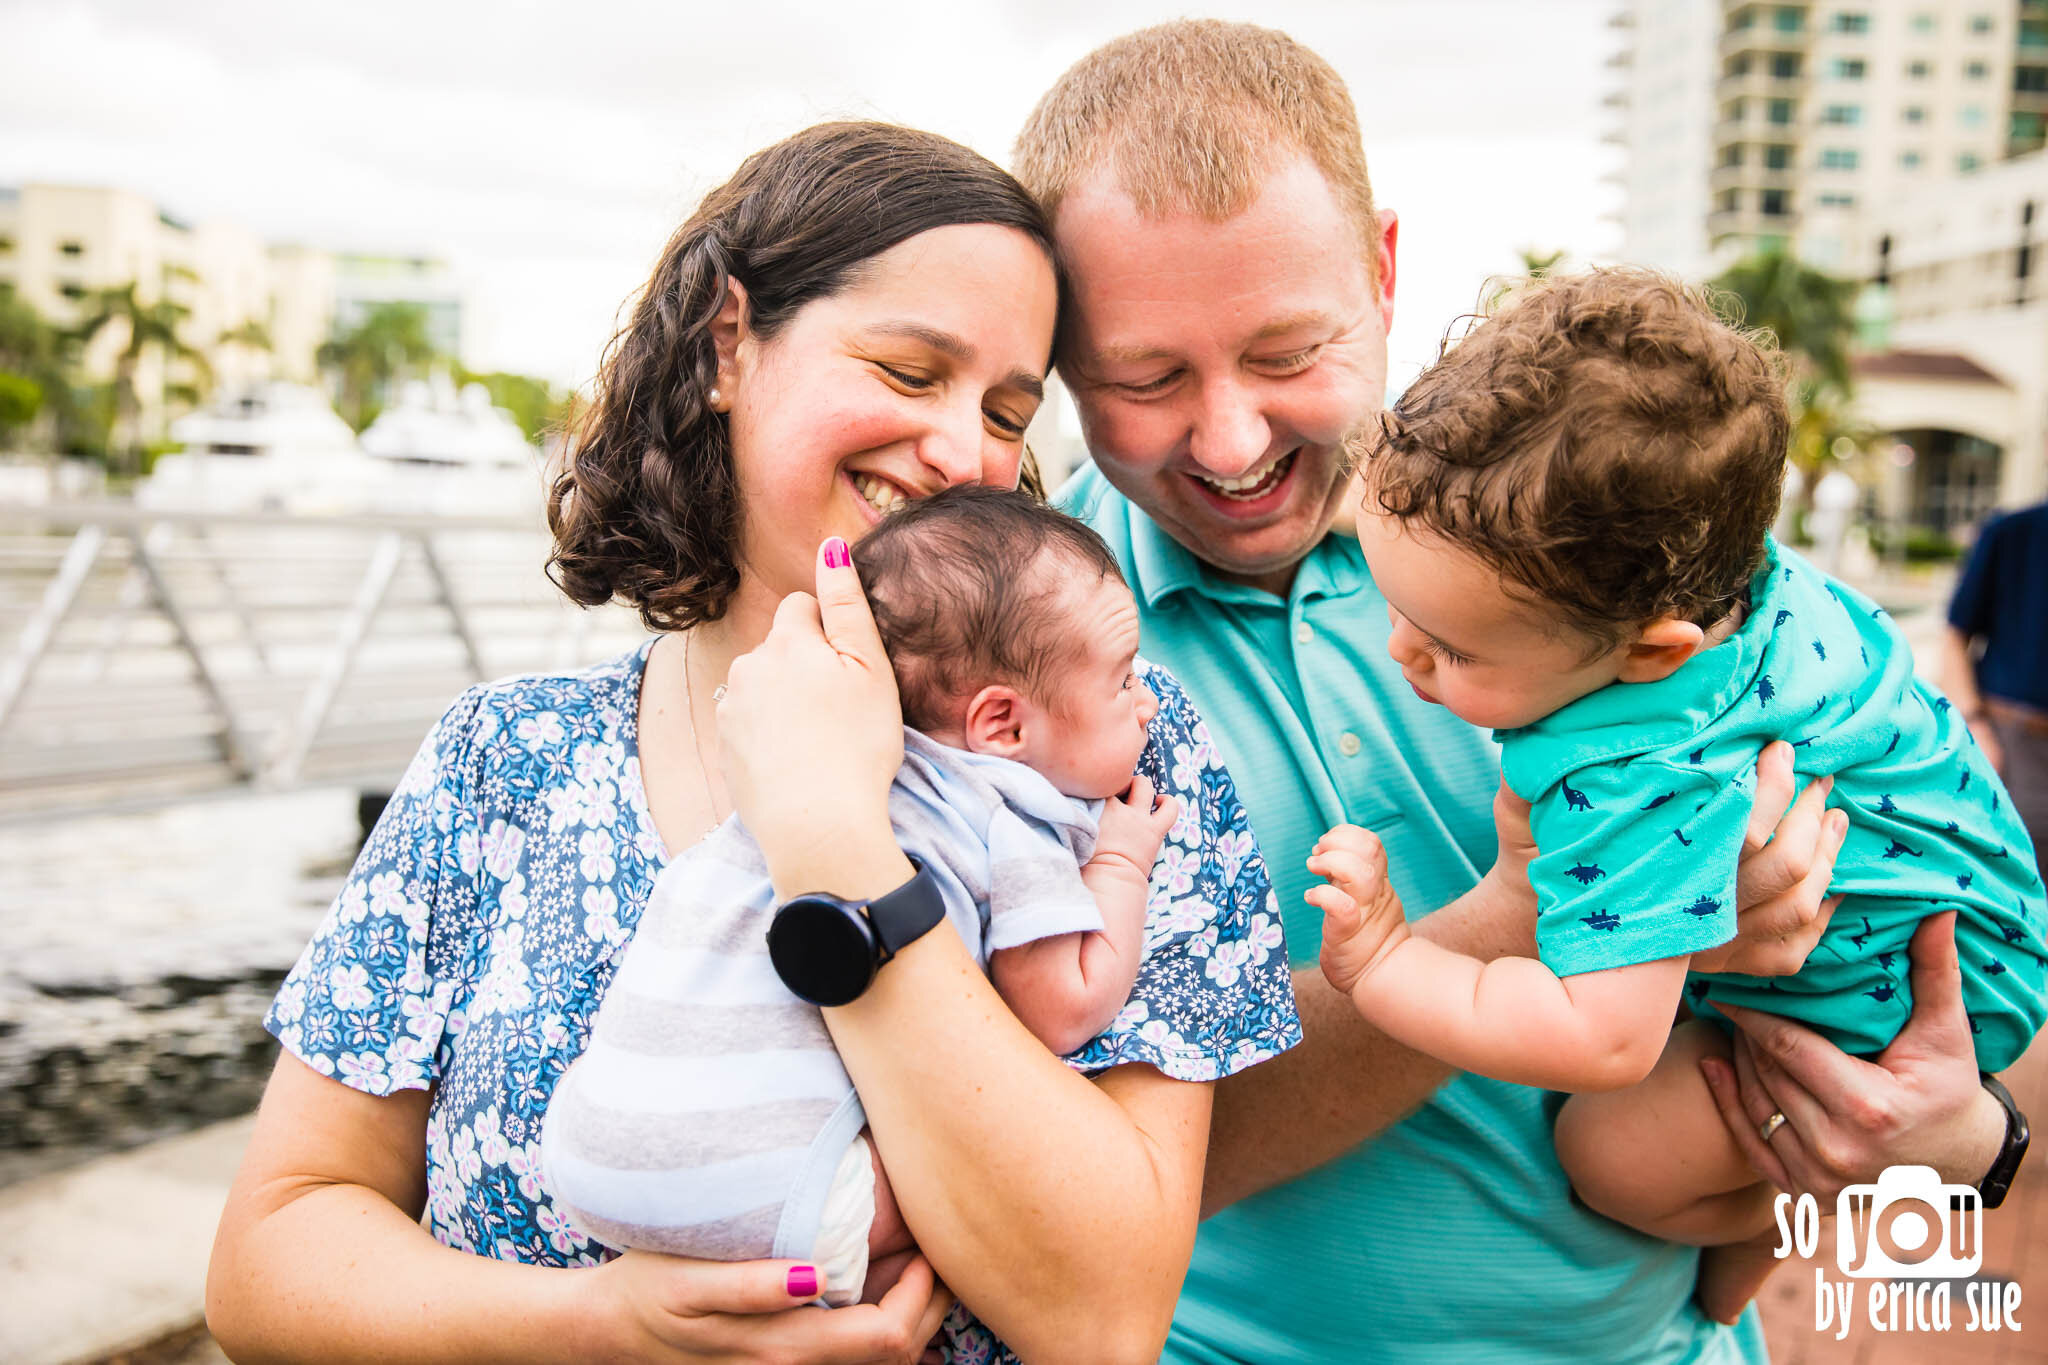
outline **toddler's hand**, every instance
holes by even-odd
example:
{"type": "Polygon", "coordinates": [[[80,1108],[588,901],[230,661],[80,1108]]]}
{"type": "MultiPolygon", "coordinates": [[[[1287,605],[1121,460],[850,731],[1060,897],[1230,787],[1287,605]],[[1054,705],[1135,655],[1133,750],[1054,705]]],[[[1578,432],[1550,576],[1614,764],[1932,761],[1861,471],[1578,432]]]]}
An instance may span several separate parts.
{"type": "Polygon", "coordinates": [[[1348,995],[1409,933],[1401,903],[1388,878],[1386,854],[1377,836],[1359,827],[1347,824],[1333,828],[1318,841],[1306,865],[1310,871],[1325,878],[1328,884],[1307,890],[1305,900],[1323,910],[1325,917],[1319,964],[1333,987],[1348,995]]]}
{"type": "Polygon", "coordinates": [[[1149,779],[1137,774],[1125,794],[1108,798],[1101,813],[1096,848],[1089,864],[1127,864],[1136,870],[1141,880],[1148,882],[1164,839],[1179,815],[1179,799],[1170,795],[1157,796],[1149,779]]]}

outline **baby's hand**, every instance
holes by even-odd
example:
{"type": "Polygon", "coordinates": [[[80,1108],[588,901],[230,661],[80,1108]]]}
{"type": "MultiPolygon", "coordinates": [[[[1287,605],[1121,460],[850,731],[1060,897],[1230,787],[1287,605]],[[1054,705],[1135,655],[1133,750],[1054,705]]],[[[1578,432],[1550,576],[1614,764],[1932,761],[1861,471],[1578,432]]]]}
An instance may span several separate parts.
{"type": "Polygon", "coordinates": [[[1328,884],[1307,890],[1305,899],[1325,912],[1320,964],[1326,977],[1335,988],[1348,995],[1409,933],[1400,901],[1389,880],[1384,849],[1375,834],[1346,823],[1330,830],[1318,841],[1307,863],[1308,870],[1325,878],[1328,884]]]}
{"type": "Polygon", "coordinates": [[[1140,881],[1148,884],[1163,841],[1179,814],[1179,800],[1170,794],[1157,797],[1149,779],[1137,774],[1124,795],[1107,798],[1102,812],[1095,851],[1088,865],[1126,865],[1137,872],[1140,881]]]}

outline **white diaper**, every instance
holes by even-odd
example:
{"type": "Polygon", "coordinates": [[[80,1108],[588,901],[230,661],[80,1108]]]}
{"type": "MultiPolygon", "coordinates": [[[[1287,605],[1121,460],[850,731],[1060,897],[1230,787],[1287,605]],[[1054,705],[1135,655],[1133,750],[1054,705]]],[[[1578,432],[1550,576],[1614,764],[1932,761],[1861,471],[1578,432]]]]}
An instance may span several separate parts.
{"type": "Polygon", "coordinates": [[[822,1301],[837,1308],[859,1302],[868,1269],[869,1236],[875,1216],[875,1181],[869,1144],[863,1136],[856,1136],[839,1162],[825,1199],[813,1255],[822,1279],[822,1301]]]}

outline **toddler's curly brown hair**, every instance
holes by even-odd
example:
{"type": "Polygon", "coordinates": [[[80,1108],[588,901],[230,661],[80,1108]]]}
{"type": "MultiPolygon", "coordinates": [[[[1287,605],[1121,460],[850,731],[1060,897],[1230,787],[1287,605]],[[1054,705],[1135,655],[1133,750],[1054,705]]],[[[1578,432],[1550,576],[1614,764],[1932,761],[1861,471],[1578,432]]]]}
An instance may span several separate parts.
{"type": "Polygon", "coordinates": [[[1513,591],[1561,610],[1568,624],[1610,648],[1635,626],[1666,615],[1710,626],[1742,599],[1778,508],[1790,433],[1781,360],[1767,334],[1746,333],[1722,320],[1704,291],[1647,269],[1616,267],[1548,279],[1520,291],[1453,345],[1406,390],[1367,449],[1367,504],[1465,549],[1501,571],[1513,591]]]}

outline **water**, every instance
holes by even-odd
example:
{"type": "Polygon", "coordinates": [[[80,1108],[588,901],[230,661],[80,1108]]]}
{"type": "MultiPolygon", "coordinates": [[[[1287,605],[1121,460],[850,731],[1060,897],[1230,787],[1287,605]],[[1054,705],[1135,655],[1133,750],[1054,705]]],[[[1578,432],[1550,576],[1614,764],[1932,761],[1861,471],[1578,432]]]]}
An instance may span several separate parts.
{"type": "Polygon", "coordinates": [[[251,1109],[276,1052],[259,1022],[271,996],[317,924],[354,855],[359,835],[354,790],[326,788],[275,794],[240,793],[139,813],[101,814],[0,826],[0,1123],[0,1184],[251,1109]]]}

